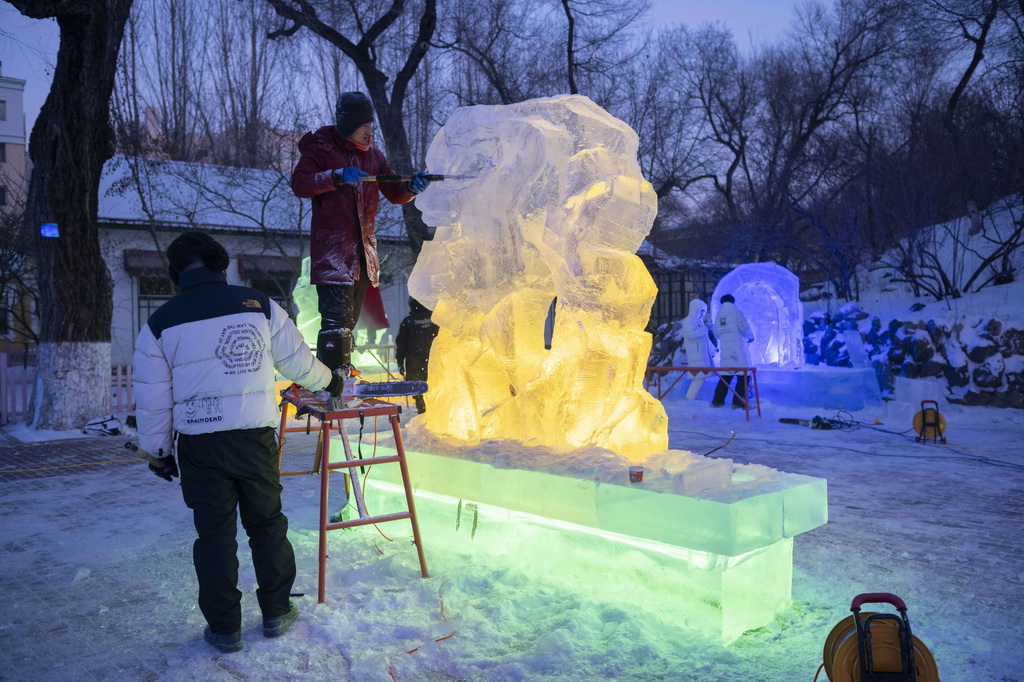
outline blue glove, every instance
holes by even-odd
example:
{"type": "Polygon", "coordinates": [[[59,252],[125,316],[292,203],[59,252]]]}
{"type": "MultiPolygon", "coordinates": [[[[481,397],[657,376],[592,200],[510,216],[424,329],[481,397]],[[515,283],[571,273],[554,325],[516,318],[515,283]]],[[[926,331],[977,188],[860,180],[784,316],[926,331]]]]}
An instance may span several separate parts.
{"type": "Polygon", "coordinates": [[[427,175],[426,171],[419,171],[413,175],[412,179],[409,184],[410,191],[417,195],[422,192],[430,185],[430,180],[425,176],[427,175]]]}
{"type": "Polygon", "coordinates": [[[336,187],[342,184],[349,185],[355,187],[362,183],[362,178],[368,176],[369,174],[355,167],[349,167],[342,169],[336,169],[332,171],[332,178],[336,187]]]}

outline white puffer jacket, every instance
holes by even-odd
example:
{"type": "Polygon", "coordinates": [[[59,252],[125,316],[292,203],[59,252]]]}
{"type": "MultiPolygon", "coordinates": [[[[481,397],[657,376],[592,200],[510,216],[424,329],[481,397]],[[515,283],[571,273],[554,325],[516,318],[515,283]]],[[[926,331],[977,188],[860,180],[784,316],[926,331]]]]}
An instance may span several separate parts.
{"type": "Polygon", "coordinates": [[[154,313],[136,340],[133,374],[140,447],[156,457],[172,455],[173,431],[195,434],[278,425],[278,396],[275,390],[275,369],[288,379],[315,391],[326,387],[332,378],[329,369],[315,358],[286,312],[265,294],[252,288],[227,285],[225,275],[201,267],[181,272],[179,283],[181,292],[154,313]]]}
{"type": "Polygon", "coordinates": [[[719,360],[719,367],[750,367],[748,344],[754,337],[747,321],[740,310],[731,302],[722,303],[715,320],[714,328],[719,340],[720,355],[719,360]]]}
{"type": "Polygon", "coordinates": [[[711,326],[704,318],[707,311],[707,306],[701,299],[692,299],[689,305],[689,313],[682,321],[682,330],[688,365],[706,367],[711,366],[710,345],[708,333],[711,326]]]}

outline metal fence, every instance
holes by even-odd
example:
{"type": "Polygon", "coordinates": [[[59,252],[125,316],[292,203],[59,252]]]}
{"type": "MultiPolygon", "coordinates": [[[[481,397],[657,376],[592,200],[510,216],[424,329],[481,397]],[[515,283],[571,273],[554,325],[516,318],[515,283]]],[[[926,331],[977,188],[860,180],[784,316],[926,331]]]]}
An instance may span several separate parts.
{"type": "MultiPolygon", "coordinates": [[[[36,378],[35,351],[27,352],[0,352],[0,425],[23,421],[27,418],[34,383],[36,378]]],[[[115,414],[126,414],[134,411],[135,407],[132,380],[132,367],[128,366],[114,366],[111,371],[111,402],[110,411],[115,414]]]]}

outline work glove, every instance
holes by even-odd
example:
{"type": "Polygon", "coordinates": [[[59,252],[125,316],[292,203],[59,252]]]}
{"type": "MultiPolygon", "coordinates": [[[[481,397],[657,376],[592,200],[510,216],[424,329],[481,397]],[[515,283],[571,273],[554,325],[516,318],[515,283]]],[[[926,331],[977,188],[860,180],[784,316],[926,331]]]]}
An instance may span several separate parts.
{"type": "Polygon", "coordinates": [[[424,191],[429,186],[430,180],[425,176],[427,175],[426,171],[419,171],[413,175],[412,179],[409,183],[409,188],[414,194],[418,194],[424,191]]]}
{"type": "Polygon", "coordinates": [[[344,367],[333,370],[331,380],[326,389],[332,397],[336,398],[341,396],[344,388],[347,373],[345,368],[344,367]]]}
{"type": "Polygon", "coordinates": [[[336,169],[332,171],[332,179],[335,186],[339,186],[343,184],[349,185],[355,187],[362,183],[362,178],[368,176],[369,174],[355,167],[350,167],[342,169],[336,169]]]}
{"type": "Polygon", "coordinates": [[[148,466],[150,470],[157,476],[169,482],[172,482],[172,478],[180,476],[174,457],[172,455],[157,460],[163,465],[159,467],[150,462],[148,466]]]}

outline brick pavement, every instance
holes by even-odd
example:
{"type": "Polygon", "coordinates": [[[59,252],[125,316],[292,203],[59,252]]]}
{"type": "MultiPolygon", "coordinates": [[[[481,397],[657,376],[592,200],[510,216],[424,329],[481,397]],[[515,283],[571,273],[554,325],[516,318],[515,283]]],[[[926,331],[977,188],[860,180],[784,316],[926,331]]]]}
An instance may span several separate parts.
{"type": "Polygon", "coordinates": [[[142,463],[123,447],[126,438],[119,436],[90,437],[35,443],[21,443],[5,435],[0,440],[0,482],[23,481],[62,476],[93,471],[107,466],[138,464],[142,463]]]}

